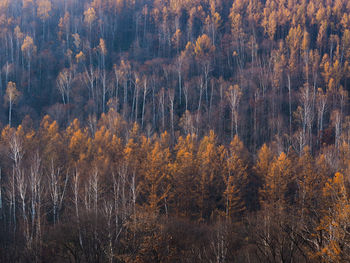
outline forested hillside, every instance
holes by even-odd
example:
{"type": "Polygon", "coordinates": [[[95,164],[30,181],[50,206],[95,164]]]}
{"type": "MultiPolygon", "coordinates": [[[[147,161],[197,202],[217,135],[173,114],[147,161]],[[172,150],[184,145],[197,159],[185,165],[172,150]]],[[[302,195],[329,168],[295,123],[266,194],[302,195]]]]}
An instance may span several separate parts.
{"type": "Polygon", "coordinates": [[[350,126],[349,95],[350,83],[350,0],[93,0],[0,0],[0,262],[296,262],[346,262],[350,261],[350,126]]]}

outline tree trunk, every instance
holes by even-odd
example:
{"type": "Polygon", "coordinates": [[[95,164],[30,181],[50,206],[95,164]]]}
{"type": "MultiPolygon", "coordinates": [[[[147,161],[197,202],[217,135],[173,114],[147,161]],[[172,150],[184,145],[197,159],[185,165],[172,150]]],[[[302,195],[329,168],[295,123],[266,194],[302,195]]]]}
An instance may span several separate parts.
{"type": "Polygon", "coordinates": [[[12,112],[12,101],[10,98],[9,105],[9,126],[11,127],[12,112]]]}
{"type": "Polygon", "coordinates": [[[291,83],[290,74],[288,74],[288,93],[289,109],[289,136],[293,135],[292,134],[292,115],[291,98],[291,83]]]}

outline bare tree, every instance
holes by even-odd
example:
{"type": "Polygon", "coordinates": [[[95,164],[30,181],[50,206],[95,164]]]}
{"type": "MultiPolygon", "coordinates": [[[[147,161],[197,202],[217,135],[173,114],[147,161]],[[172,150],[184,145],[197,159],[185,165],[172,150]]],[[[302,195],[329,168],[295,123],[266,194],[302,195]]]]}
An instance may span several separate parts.
{"type": "Polygon", "coordinates": [[[121,60],[120,66],[119,67],[117,71],[120,80],[123,84],[123,117],[125,117],[127,107],[128,99],[128,83],[131,77],[131,66],[129,62],[127,61],[121,60]]]}
{"type": "Polygon", "coordinates": [[[6,92],[4,98],[7,103],[8,101],[9,107],[9,125],[11,128],[12,114],[12,108],[14,103],[18,100],[21,95],[21,94],[16,88],[16,84],[13,82],[8,82],[6,92]]]}
{"type": "Polygon", "coordinates": [[[313,102],[312,95],[312,94],[308,84],[304,85],[300,90],[300,101],[302,105],[302,130],[305,138],[308,145],[311,146],[312,129],[313,117],[314,117],[313,113],[312,100],[313,102]]]}
{"type": "Polygon", "coordinates": [[[339,146],[341,131],[341,114],[339,110],[334,110],[331,115],[331,120],[333,125],[335,129],[335,147],[338,148],[339,146]]]}
{"type": "Polygon", "coordinates": [[[73,72],[74,71],[70,68],[64,68],[59,74],[56,81],[58,90],[61,94],[63,103],[66,104],[66,103],[69,104],[70,102],[70,95],[72,82],[74,77],[73,72]]]}
{"type": "Polygon", "coordinates": [[[178,56],[175,63],[176,67],[176,69],[178,76],[178,80],[179,98],[179,102],[181,106],[182,100],[182,69],[184,61],[184,56],[182,54],[178,56]]]}
{"type": "Polygon", "coordinates": [[[185,113],[188,109],[188,95],[189,97],[188,90],[188,84],[187,82],[184,86],[183,91],[184,91],[185,101],[185,113]]]}
{"type": "Polygon", "coordinates": [[[28,233],[27,224],[26,206],[26,202],[27,188],[28,183],[25,176],[24,172],[22,169],[18,169],[16,173],[16,184],[17,190],[20,200],[21,204],[23,221],[24,221],[25,225],[25,228],[26,238],[28,233]]]}
{"type": "Polygon", "coordinates": [[[142,80],[143,82],[143,100],[142,111],[141,128],[143,128],[144,122],[145,107],[146,103],[146,98],[148,90],[148,81],[146,75],[145,78],[144,76],[142,80]]]}
{"type": "Polygon", "coordinates": [[[96,104],[95,97],[95,83],[97,78],[97,74],[92,65],[91,65],[87,68],[85,68],[85,70],[83,73],[83,79],[89,91],[89,99],[92,99],[96,104]]]}
{"type": "Polygon", "coordinates": [[[108,242],[106,254],[107,254],[108,262],[113,263],[114,257],[114,253],[113,234],[112,222],[113,212],[113,202],[109,202],[105,201],[104,204],[103,209],[103,213],[106,219],[107,223],[107,236],[108,242]]]}
{"type": "Polygon", "coordinates": [[[168,90],[169,103],[170,113],[171,130],[171,134],[173,139],[174,139],[174,103],[175,93],[173,89],[169,89],[171,90],[168,90]]]}
{"type": "Polygon", "coordinates": [[[21,47],[22,52],[23,52],[27,59],[28,63],[28,89],[26,90],[30,91],[31,85],[31,62],[34,55],[36,54],[37,48],[32,37],[28,36],[26,36],[21,47]]]}
{"type": "Polygon", "coordinates": [[[132,107],[132,112],[131,116],[135,115],[134,116],[134,122],[137,122],[138,118],[138,103],[140,88],[140,83],[141,81],[137,74],[135,74],[134,89],[134,93],[132,107]]]}
{"type": "Polygon", "coordinates": [[[161,110],[162,129],[163,131],[165,128],[165,91],[163,87],[158,94],[158,98],[161,110]]]}
{"type": "Polygon", "coordinates": [[[93,204],[94,209],[95,219],[97,222],[98,210],[99,192],[99,175],[97,167],[95,167],[95,168],[90,179],[91,191],[92,189],[93,197],[93,204]]]}
{"type": "Polygon", "coordinates": [[[201,108],[202,102],[203,91],[205,87],[203,80],[203,78],[199,78],[198,80],[199,88],[199,99],[197,111],[196,120],[197,133],[198,133],[199,123],[199,117],[201,112],[201,108]]]}
{"type": "Polygon", "coordinates": [[[106,100],[107,89],[106,80],[106,73],[105,58],[107,54],[107,50],[104,39],[101,38],[99,44],[98,48],[100,55],[100,70],[99,74],[102,86],[102,110],[103,114],[105,112],[106,100]]]}
{"type": "Polygon", "coordinates": [[[59,222],[59,213],[63,203],[63,200],[65,195],[68,179],[68,173],[66,174],[65,179],[61,179],[61,172],[60,168],[55,169],[53,161],[51,161],[51,171],[49,177],[49,191],[51,199],[52,205],[52,209],[54,225],[59,222]]]}
{"type": "Polygon", "coordinates": [[[108,91],[107,86],[107,74],[105,69],[104,68],[99,71],[99,78],[101,83],[102,91],[102,112],[105,113],[106,100],[106,96],[108,91]]]}
{"type": "Polygon", "coordinates": [[[37,262],[41,256],[42,239],[41,228],[42,230],[41,221],[42,213],[41,215],[42,199],[42,194],[43,190],[42,179],[40,171],[41,160],[38,153],[36,153],[33,158],[31,167],[30,171],[29,182],[31,197],[31,205],[30,209],[31,219],[31,238],[34,242],[34,246],[33,248],[35,252],[35,257],[37,262]]]}
{"type": "Polygon", "coordinates": [[[211,239],[210,246],[213,252],[214,252],[215,260],[216,263],[227,262],[227,257],[229,245],[227,240],[228,234],[227,223],[223,222],[219,222],[221,223],[216,226],[213,232],[214,232],[211,239]]]}
{"type": "Polygon", "coordinates": [[[79,207],[79,173],[76,168],[76,170],[73,177],[73,200],[75,209],[75,213],[77,226],[79,237],[79,243],[81,248],[83,249],[83,242],[82,237],[80,220],[79,207]]]}
{"type": "Polygon", "coordinates": [[[234,132],[233,132],[235,129],[235,134],[238,134],[238,113],[239,105],[242,94],[242,93],[238,85],[233,85],[235,86],[230,86],[226,94],[228,98],[230,107],[231,109],[231,122],[232,120],[231,129],[231,137],[233,140],[234,134],[234,132]]]}
{"type": "Polygon", "coordinates": [[[326,95],[320,87],[317,92],[316,99],[317,120],[317,128],[318,134],[317,132],[318,137],[318,141],[322,138],[323,126],[323,122],[324,116],[327,106],[327,93],[326,95]]]}

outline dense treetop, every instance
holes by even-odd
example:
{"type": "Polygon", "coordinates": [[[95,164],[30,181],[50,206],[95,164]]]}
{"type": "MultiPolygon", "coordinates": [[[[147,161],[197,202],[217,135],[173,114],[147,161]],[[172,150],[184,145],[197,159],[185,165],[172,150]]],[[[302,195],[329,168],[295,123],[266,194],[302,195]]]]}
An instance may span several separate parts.
{"type": "Polygon", "coordinates": [[[215,130],[221,141],[229,142],[237,133],[252,151],[266,142],[278,140],[285,150],[291,145],[300,151],[307,145],[314,151],[323,143],[338,143],[341,131],[347,126],[349,62],[350,52],[350,3],[344,0],[330,1],[270,1],[246,0],[224,1],[220,0],[198,1],[113,1],[42,0],[10,1],[1,1],[0,63],[1,67],[0,92],[4,101],[1,119],[4,126],[11,120],[18,125],[28,113],[38,127],[41,118],[47,113],[61,125],[66,126],[76,117],[85,123],[97,118],[111,108],[122,114],[123,118],[130,123],[139,122],[143,131],[158,132],[169,130],[173,138],[193,130],[201,136],[211,129],[215,130]],[[21,95],[10,101],[6,90],[9,82],[13,82],[21,95]]]}

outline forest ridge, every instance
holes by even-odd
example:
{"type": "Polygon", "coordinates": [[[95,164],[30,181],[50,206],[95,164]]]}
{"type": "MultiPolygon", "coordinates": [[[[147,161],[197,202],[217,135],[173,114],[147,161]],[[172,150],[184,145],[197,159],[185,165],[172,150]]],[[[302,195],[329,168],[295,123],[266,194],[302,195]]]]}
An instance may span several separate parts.
{"type": "Polygon", "coordinates": [[[348,226],[350,219],[350,117],[349,113],[350,43],[350,2],[345,0],[95,0],[0,0],[0,255],[0,262],[336,262],[350,262],[348,226]]]}

